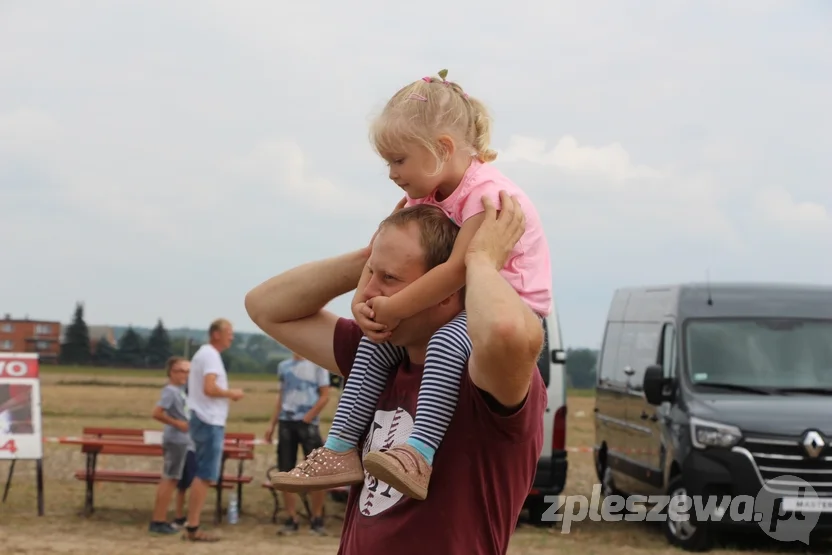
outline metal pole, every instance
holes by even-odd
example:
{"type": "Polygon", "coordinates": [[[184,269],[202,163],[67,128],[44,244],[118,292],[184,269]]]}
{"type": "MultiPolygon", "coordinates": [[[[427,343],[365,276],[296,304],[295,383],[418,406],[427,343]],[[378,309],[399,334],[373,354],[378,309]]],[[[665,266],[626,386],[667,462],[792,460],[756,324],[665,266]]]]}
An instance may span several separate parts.
{"type": "Polygon", "coordinates": [[[16,462],[16,459],[12,459],[8,474],[7,481],[5,485],[3,497],[2,501],[5,503],[7,498],[16,462]]]}

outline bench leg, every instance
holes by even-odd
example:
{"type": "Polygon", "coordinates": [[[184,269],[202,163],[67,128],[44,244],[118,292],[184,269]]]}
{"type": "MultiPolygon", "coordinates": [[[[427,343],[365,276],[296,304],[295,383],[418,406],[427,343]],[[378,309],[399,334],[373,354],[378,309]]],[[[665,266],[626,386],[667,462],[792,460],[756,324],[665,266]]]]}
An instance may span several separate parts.
{"type": "Polygon", "coordinates": [[[241,480],[243,472],[243,460],[241,459],[238,465],[238,471],[237,475],[238,479],[237,488],[238,513],[241,514],[243,513],[242,490],[242,485],[243,485],[241,480]]]}
{"type": "Polygon", "coordinates": [[[224,466],[226,461],[225,455],[222,455],[220,464],[219,475],[216,486],[217,492],[215,515],[215,525],[220,525],[222,518],[222,499],[224,466]]]}
{"type": "Polygon", "coordinates": [[[84,516],[90,516],[94,511],[94,480],[97,458],[97,453],[92,452],[87,453],[86,470],[86,486],[84,512],[84,516]]]}

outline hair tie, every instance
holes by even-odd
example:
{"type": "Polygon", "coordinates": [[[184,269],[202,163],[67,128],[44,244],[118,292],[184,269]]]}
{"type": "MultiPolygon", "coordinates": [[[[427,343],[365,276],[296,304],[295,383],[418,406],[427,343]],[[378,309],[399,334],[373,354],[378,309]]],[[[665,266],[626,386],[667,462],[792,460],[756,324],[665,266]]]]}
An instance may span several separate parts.
{"type": "Polygon", "coordinates": [[[421,79],[428,83],[432,82],[431,81],[431,77],[424,77],[421,79]]]}

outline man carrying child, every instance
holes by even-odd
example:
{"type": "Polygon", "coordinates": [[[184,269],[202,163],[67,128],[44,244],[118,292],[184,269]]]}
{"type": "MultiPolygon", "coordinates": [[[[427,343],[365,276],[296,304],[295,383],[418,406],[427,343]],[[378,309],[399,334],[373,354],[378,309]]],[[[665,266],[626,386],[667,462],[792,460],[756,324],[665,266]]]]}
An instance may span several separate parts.
{"type": "Polygon", "coordinates": [[[185,524],[186,518],[184,511],[185,494],[193,479],[196,466],[194,444],[189,434],[189,425],[190,413],[186,401],[186,389],[191,363],[183,357],[172,357],[167,361],[166,368],[169,381],[162,390],[159,400],[152,413],[154,419],[165,424],[162,437],[163,453],[163,464],[162,479],[157,489],[154,511],[149,527],[150,533],[172,534],[185,524]],[[178,489],[176,508],[176,518],[172,524],[167,521],[167,512],[174,489],[178,489]]]}

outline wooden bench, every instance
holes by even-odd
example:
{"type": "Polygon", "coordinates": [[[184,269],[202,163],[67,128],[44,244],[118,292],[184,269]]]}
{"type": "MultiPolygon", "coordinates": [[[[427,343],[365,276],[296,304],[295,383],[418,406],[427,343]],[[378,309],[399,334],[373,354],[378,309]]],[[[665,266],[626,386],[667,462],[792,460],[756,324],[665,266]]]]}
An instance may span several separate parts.
{"type": "MultiPolygon", "coordinates": [[[[162,457],[163,453],[162,445],[155,443],[145,443],[145,429],[92,427],[87,427],[82,430],[83,438],[79,441],[67,441],[81,444],[83,452],[87,454],[87,469],[75,472],[74,477],[87,483],[87,491],[85,503],[85,514],[93,513],[93,487],[95,482],[103,482],[137,484],[158,484],[161,479],[161,473],[117,470],[97,470],[96,465],[98,455],[113,455],[162,457]],[[84,443],[85,439],[92,441],[84,443]]],[[[253,477],[243,475],[243,462],[254,458],[254,434],[244,433],[226,433],[225,448],[221,462],[220,479],[210,485],[217,491],[215,522],[219,522],[222,517],[222,491],[237,487],[238,504],[242,513],[242,486],[253,481],[253,477]],[[238,469],[236,475],[223,473],[226,459],[238,460],[238,469]]]]}

